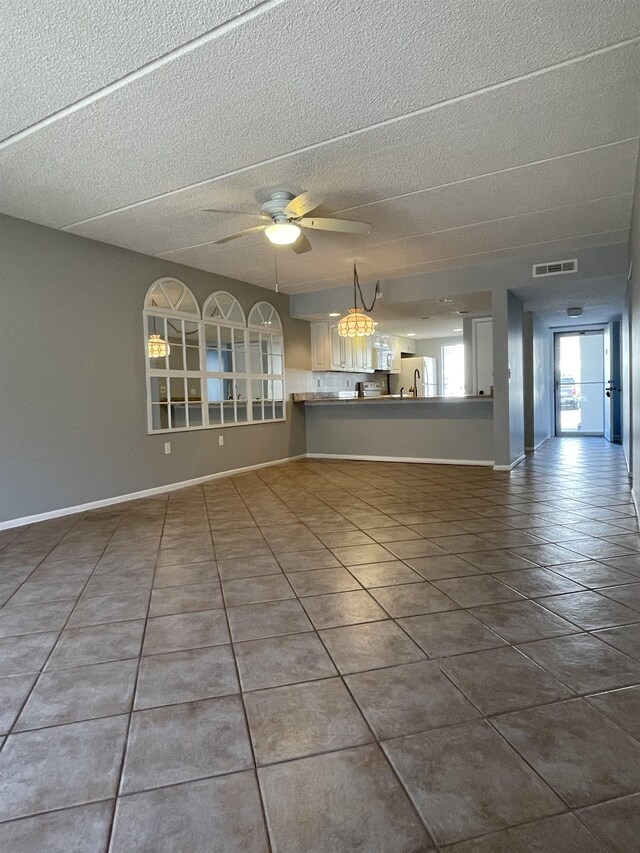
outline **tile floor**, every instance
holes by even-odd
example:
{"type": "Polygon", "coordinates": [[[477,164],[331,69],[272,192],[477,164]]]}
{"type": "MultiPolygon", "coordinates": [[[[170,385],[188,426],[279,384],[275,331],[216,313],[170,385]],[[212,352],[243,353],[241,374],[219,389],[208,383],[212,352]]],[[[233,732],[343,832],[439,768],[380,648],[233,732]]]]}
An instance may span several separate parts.
{"type": "Polygon", "coordinates": [[[640,542],[621,450],[595,438],[552,440],[510,474],[479,468],[322,461],[299,462],[0,534],[0,849],[22,853],[75,853],[321,851],[490,853],[640,851],[640,542]]]}

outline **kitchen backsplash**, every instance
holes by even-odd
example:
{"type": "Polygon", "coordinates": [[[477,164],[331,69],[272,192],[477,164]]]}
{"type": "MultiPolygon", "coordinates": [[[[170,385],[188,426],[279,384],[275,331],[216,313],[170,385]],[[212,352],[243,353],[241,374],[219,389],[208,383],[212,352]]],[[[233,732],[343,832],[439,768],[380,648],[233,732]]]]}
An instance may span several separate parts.
{"type": "Polygon", "coordinates": [[[328,391],[355,390],[356,382],[386,379],[386,374],[382,373],[368,374],[336,372],[328,372],[309,371],[294,369],[287,369],[285,376],[287,394],[320,391],[328,391]]]}

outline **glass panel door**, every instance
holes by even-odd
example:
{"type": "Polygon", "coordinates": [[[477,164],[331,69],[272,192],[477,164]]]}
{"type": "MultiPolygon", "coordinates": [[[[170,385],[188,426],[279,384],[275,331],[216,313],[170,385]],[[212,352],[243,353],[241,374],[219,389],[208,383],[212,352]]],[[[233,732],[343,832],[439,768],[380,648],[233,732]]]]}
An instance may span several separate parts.
{"type": "Polygon", "coordinates": [[[604,367],[604,338],[602,330],[581,332],[559,333],[555,334],[555,391],[556,435],[604,435],[604,388],[605,384],[604,367]]]}

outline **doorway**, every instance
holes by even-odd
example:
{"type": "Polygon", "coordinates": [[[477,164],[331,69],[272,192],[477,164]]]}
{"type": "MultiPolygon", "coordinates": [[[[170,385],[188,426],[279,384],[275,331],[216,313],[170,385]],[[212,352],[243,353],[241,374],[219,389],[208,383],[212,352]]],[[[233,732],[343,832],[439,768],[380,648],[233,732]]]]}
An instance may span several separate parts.
{"type": "Polygon", "coordinates": [[[555,334],[555,416],[557,436],[585,435],[590,436],[603,436],[607,432],[605,413],[605,358],[610,348],[605,346],[605,330],[586,330],[571,332],[560,332],[555,334]]]}

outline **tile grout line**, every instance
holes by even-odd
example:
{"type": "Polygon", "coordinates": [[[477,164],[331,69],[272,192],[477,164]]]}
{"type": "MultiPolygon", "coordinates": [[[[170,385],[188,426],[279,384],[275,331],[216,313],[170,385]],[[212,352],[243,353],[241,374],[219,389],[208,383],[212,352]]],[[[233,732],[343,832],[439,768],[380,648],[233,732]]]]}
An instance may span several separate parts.
{"type": "MultiPolygon", "coordinates": [[[[100,555],[81,590],[80,594],[75,600],[75,604],[71,609],[64,623],[58,632],[58,635],[35,678],[31,688],[20,706],[18,713],[15,718],[0,747],[0,754],[8,742],[10,736],[20,734],[14,730],[17,724],[42,675],[44,674],[46,666],[53,653],[68,622],[72,615],[79,600],[91,579],[99,562],[116,530],[119,524],[119,521],[108,539],[100,555]]],[[[84,514],[82,514],[33,570],[36,571],[42,564],[56,547],[63,541],[67,534],[77,526],[84,518],[84,514]]],[[[36,632],[39,633],[49,633],[47,632],[36,632]]]]}
{"type": "MultiPolygon", "coordinates": [[[[242,708],[245,728],[253,765],[252,772],[260,804],[262,821],[269,851],[273,851],[273,847],[262,789],[257,771],[258,767],[249,720],[245,703],[243,687],[228,614],[225,592],[219,571],[215,539],[211,530],[209,508],[203,488],[201,486],[202,492],[214,554],[219,579],[225,617],[238,686],[239,697],[242,708]]],[[[245,506],[247,506],[242,497],[232,482],[233,487],[245,506]]]]}
{"type": "Polygon", "coordinates": [[[132,724],[141,666],[151,604],[152,591],[159,560],[160,546],[166,523],[170,497],[162,501],[164,508],[160,530],[160,535],[149,591],[149,595],[137,662],[136,670],[125,732],[113,800],[113,807],[106,842],[105,851],[111,850],[114,834],[118,799],[120,795],[126,758],[129,747],[129,740],[132,724]]]}

